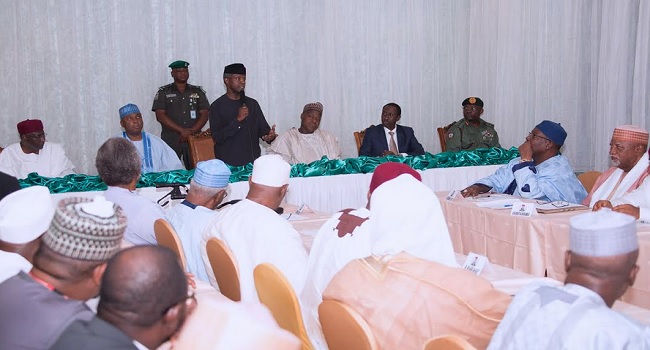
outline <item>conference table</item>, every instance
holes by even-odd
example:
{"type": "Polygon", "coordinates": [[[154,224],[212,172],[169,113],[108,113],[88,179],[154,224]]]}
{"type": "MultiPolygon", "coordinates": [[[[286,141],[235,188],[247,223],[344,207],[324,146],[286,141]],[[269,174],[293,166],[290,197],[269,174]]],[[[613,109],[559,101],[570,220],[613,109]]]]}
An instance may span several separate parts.
{"type": "MultiPolygon", "coordinates": [[[[564,265],[565,252],[569,249],[569,218],[586,211],[561,212],[550,214],[537,214],[530,217],[510,216],[510,210],[502,210],[479,207],[476,201],[460,197],[450,201],[445,199],[447,192],[437,192],[449,229],[455,251],[464,254],[474,253],[487,256],[491,263],[503,266],[535,276],[546,276],[562,282],[565,278],[564,265]]],[[[621,300],[644,308],[650,308],[650,224],[637,223],[640,248],[638,263],[640,269],[634,285],[630,287],[621,300]]]]}

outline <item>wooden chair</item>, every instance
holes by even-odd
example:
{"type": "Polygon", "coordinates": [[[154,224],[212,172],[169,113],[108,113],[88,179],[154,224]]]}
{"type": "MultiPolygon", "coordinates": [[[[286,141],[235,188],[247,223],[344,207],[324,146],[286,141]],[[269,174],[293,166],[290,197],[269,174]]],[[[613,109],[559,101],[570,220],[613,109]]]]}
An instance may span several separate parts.
{"type": "Polygon", "coordinates": [[[255,286],[260,302],[266,306],[271,312],[280,327],[292,333],[301,340],[303,350],[313,350],[314,348],[310,341],[305,328],[298,299],[294,290],[286,278],[281,271],[271,264],[267,263],[263,263],[256,266],[254,270],[254,278],[255,286]]]}
{"type": "Polygon", "coordinates": [[[578,175],[578,179],[584,187],[588,193],[589,192],[590,192],[594,185],[597,179],[602,173],[598,171],[588,171],[578,175]]]}
{"type": "Polygon", "coordinates": [[[155,235],[158,245],[166,247],[170,249],[177,255],[182,266],[185,271],[187,271],[187,261],[183,249],[182,244],[175,230],[169,222],[164,219],[159,219],[154,222],[154,231],[155,235]]]}
{"type": "Polygon", "coordinates": [[[450,124],[443,127],[438,127],[437,130],[441,146],[441,152],[445,152],[446,150],[446,140],[447,132],[451,126],[455,124],[455,122],[450,123],[450,124]]]}
{"type": "Polygon", "coordinates": [[[192,168],[195,168],[198,162],[213,159],[215,159],[214,148],[214,143],[212,138],[210,129],[209,129],[196,135],[189,136],[188,141],[189,145],[192,168]]]}
{"type": "Polygon", "coordinates": [[[448,335],[440,336],[429,340],[425,345],[424,350],[477,350],[474,346],[465,339],[456,335],[450,334],[448,335]]]}
{"type": "Polygon", "coordinates": [[[355,140],[357,148],[358,154],[359,155],[361,145],[362,145],[366,130],[365,128],[364,130],[358,131],[356,131],[353,133],[355,140]]]}
{"type": "Polygon", "coordinates": [[[369,326],[363,317],[357,313],[354,309],[343,303],[335,300],[324,300],[319,306],[318,310],[321,326],[328,346],[330,350],[345,350],[349,349],[364,350],[376,350],[378,347],[376,340],[369,326]]]}
{"type": "Polygon", "coordinates": [[[221,293],[228,298],[234,301],[241,301],[241,295],[240,284],[237,261],[230,250],[223,241],[216,238],[212,238],[208,240],[206,248],[209,261],[218,284],[221,293]]]}

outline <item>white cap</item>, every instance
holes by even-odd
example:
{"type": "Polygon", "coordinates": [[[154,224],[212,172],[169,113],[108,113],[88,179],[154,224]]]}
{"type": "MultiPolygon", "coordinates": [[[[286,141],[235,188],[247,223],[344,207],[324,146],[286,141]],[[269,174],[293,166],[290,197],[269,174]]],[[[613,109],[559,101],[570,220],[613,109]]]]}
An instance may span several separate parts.
{"type": "Polygon", "coordinates": [[[596,257],[612,256],[626,254],[639,249],[636,227],[636,220],[632,216],[612,211],[608,209],[602,209],[595,212],[591,212],[575,216],[570,219],[570,250],[577,255],[596,257]]]}
{"type": "Polygon", "coordinates": [[[281,187],[289,182],[291,167],[280,155],[275,154],[273,155],[265,155],[256,159],[253,164],[253,169],[251,177],[251,181],[256,184],[274,187],[281,187]]]}
{"type": "Polygon", "coordinates": [[[0,202],[0,240],[13,244],[24,244],[34,240],[43,234],[48,228],[51,222],[55,212],[55,207],[47,187],[39,186],[32,186],[12,193],[3,198],[0,202]]]}

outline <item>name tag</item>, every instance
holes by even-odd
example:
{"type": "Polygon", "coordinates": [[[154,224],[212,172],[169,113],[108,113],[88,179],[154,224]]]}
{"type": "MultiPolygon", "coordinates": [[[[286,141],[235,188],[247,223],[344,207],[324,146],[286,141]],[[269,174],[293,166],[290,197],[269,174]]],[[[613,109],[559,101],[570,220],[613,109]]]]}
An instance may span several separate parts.
{"type": "Polygon", "coordinates": [[[446,200],[451,202],[452,201],[456,198],[457,198],[460,192],[459,190],[453,190],[449,192],[449,193],[445,198],[446,200]]]}
{"type": "Polygon", "coordinates": [[[166,98],[176,97],[176,94],[174,93],[170,94],[168,94],[167,93],[166,98]]]}
{"type": "Polygon", "coordinates": [[[487,264],[488,260],[486,256],[475,254],[477,253],[470,252],[467,257],[463,267],[463,269],[467,270],[473,273],[478,276],[487,264]]]}
{"type": "Polygon", "coordinates": [[[510,215],[513,216],[527,217],[531,217],[534,212],[536,215],[535,203],[530,203],[517,202],[513,203],[510,215]]]}
{"type": "Polygon", "coordinates": [[[196,112],[195,110],[191,110],[190,113],[190,118],[192,119],[196,119],[197,115],[196,117],[196,112]]]}

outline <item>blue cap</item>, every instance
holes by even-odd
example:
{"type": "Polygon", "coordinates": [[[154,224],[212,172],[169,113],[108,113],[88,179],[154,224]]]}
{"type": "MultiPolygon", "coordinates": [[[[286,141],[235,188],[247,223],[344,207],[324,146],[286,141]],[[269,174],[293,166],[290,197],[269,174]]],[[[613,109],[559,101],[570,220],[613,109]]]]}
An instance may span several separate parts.
{"type": "Polygon", "coordinates": [[[130,103],[120,108],[119,111],[120,119],[122,119],[129,114],[140,113],[140,111],[137,105],[130,103]]]}
{"type": "Polygon", "coordinates": [[[212,188],[223,188],[228,185],[231,172],[227,165],[223,161],[216,159],[199,162],[196,167],[193,179],[195,183],[202,186],[212,188]]]}
{"type": "Polygon", "coordinates": [[[561,147],[563,145],[567,135],[566,131],[563,128],[560,123],[556,123],[548,120],[544,120],[535,127],[542,132],[546,137],[561,147]]]}

